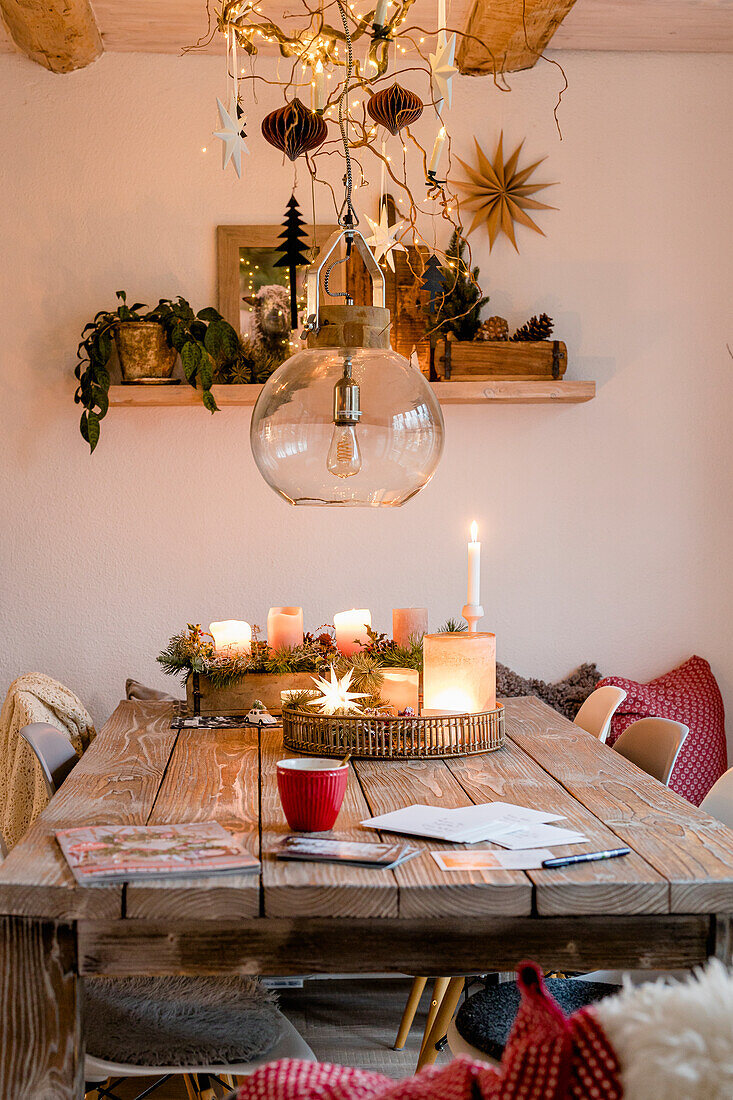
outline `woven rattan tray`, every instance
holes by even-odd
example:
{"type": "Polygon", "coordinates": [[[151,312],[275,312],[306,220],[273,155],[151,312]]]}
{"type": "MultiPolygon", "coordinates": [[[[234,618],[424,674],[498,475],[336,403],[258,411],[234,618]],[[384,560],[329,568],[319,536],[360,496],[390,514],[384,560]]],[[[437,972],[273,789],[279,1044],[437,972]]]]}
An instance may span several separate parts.
{"type": "Polygon", "coordinates": [[[284,743],[287,748],[310,755],[335,756],[349,752],[356,758],[406,759],[459,756],[494,751],[502,747],[505,740],[503,705],[493,710],[474,714],[404,717],[329,716],[312,713],[285,706],[282,713],[284,743]]]}

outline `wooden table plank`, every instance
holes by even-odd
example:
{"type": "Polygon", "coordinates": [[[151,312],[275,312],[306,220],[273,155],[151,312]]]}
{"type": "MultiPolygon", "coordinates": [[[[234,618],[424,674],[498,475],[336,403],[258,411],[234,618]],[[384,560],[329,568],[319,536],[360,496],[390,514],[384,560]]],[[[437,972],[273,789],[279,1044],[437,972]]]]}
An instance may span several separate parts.
{"type": "MultiPolygon", "coordinates": [[[[438,918],[447,916],[486,915],[528,915],[532,910],[532,884],[523,871],[443,872],[430,854],[430,850],[455,849],[454,845],[409,836],[408,841],[423,849],[420,855],[394,870],[399,887],[399,914],[401,918],[438,918]]],[[[357,760],[354,766],[373,817],[408,805],[419,803],[449,808],[470,805],[472,801],[442,760],[386,761],[357,760]]]]}
{"type": "Polygon", "coordinates": [[[536,699],[507,700],[507,727],[511,738],[573,795],[670,882],[670,912],[694,913],[733,912],[733,832],[682,798],[536,699]]]}
{"type": "Polygon", "coordinates": [[[51,802],[26,835],[0,866],[0,914],[33,915],[64,920],[85,916],[120,916],[122,908],[122,885],[78,887],[55,839],[57,829],[104,824],[135,824],[144,823],[152,807],[176,738],[176,731],[170,730],[171,705],[124,700],[117,708],[51,802]]]}
{"type": "MultiPolygon", "coordinates": [[[[556,822],[559,827],[574,828],[588,836],[588,843],[552,848],[554,856],[568,855],[618,846],[618,837],[592,813],[571,795],[510,739],[503,750],[488,755],[457,758],[448,762],[450,770],[472,799],[478,802],[501,800],[564,815],[565,820],[556,822]]],[[[535,884],[535,904],[538,915],[668,912],[669,906],[669,883],[638,854],[633,853],[621,859],[575,865],[571,867],[529,871],[528,875],[535,884]]]]}
{"type": "Polygon", "coordinates": [[[292,918],[244,922],[200,921],[183,923],[135,921],[113,922],[82,921],[79,926],[79,967],[82,974],[132,975],[137,974],[244,974],[365,973],[380,971],[430,975],[463,974],[513,970],[523,959],[531,958],[547,969],[587,971],[604,967],[643,969],[673,969],[702,964],[714,948],[711,917],[696,915],[640,914],[634,916],[532,917],[470,916],[435,919],[394,919],[292,918]]]}
{"type": "MultiPolygon", "coordinates": [[[[256,858],[260,858],[259,817],[259,747],[257,730],[248,729],[181,730],[148,821],[151,825],[215,820],[243,840],[246,847],[256,858]]],[[[203,877],[141,880],[127,884],[126,917],[154,920],[195,918],[231,920],[258,917],[260,912],[260,875],[256,872],[237,875],[214,875],[203,877]]]]}
{"type": "MultiPolygon", "coordinates": [[[[284,816],[277,789],[276,762],[286,756],[298,756],[283,749],[281,729],[264,729],[261,734],[261,786],[264,913],[268,917],[312,916],[359,917],[395,917],[398,911],[398,892],[394,871],[302,862],[277,861],[267,851],[290,832],[284,816]]],[[[350,769],[347,793],[334,830],[326,835],[339,839],[366,841],[370,836],[357,824],[370,814],[354,772],[350,769]]]]}

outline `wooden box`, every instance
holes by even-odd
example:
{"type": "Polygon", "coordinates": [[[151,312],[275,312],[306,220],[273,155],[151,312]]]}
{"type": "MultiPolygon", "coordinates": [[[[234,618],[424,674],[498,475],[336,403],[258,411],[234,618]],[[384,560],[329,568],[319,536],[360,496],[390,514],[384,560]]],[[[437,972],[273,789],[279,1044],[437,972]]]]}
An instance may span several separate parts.
{"type": "Polygon", "coordinates": [[[288,673],[284,674],[248,673],[237,683],[223,687],[214,686],[206,676],[189,674],[186,686],[188,710],[190,714],[198,713],[202,715],[246,715],[258,698],[273,715],[281,713],[281,691],[310,689],[314,687],[312,673],[288,673]],[[198,681],[199,705],[196,711],[194,695],[196,678],[198,681]]]}
{"type": "Polygon", "coordinates": [[[437,341],[435,363],[437,374],[447,380],[462,381],[489,379],[511,379],[543,380],[563,378],[567,365],[567,346],[561,341],[518,342],[508,341],[456,341],[450,333],[447,338],[437,341]]]}

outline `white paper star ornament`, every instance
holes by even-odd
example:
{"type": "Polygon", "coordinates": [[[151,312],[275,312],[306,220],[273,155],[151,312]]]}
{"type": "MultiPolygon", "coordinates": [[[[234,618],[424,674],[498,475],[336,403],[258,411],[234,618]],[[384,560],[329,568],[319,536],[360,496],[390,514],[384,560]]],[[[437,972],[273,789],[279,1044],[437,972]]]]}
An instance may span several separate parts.
{"type": "Polygon", "coordinates": [[[366,693],[349,692],[349,690],[354,670],[350,669],[340,680],[331,664],[330,669],[330,681],[320,677],[312,677],[314,683],[320,692],[320,696],[311,701],[318,706],[323,714],[329,715],[339,712],[344,714],[353,713],[360,714],[362,707],[355,700],[367,697],[366,693]]]}
{"type": "Polygon", "coordinates": [[[397,250],[406,251],[405,247],[395,239],[405,225],[405,221],[400,221],[391,226],[388,225],[386,206],[382,206],[378,222],[373,220],[367,216],[367,220],[372,230],[372,236],[367,239],[366,243],[371,249],[378,263],[382,257],[386,257],[386,262],[394,273],[394,259],[392,253],[397,250]]]}
{"type": "Polygon", "coordinates": [[[217,102],[221,125],[221,129],[213,132],[213,135],[223,141],[222,158],[222,170],[226,168],[231,159],[238,176],[241,178],[241,155],[250,152],[244,142],[242,134],[244,124],[242,119],[238,118],[236,101],[232,95],[228,110],[217,96],[217,102]]]}
{"type": "Polygon", "coordinates": [[[452,77],[458,73],[458,69],[454,63],[456,36],[452,35],[449,41],[444,31],[440,31],[435,53],[430,53],[429,58],[431,70],[431,77],[435,92],[435,105],[437,112],[441,111],[444,98],[450,108],[452,101],[452,77]]]}

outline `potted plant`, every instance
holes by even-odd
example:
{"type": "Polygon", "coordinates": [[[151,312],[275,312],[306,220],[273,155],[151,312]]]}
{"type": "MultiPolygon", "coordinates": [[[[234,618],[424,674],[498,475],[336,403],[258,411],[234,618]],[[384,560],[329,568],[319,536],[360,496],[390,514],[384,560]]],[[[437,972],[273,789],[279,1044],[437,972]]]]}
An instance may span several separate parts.
{"type": "Polygon", "coordinates": [[[78,384],[74,402],[83,406],[80,427],[81,434],[93,452],[99,440],[101,421],[108,411],[110,378],[108,366],[114,340],[125,382],[169,378],[180,353],[186,379],[195,388],[200,382],[203,405],[213,413],[218,409],[211,390],[215,372],[239,353],[237,333],[213,307],[207,307],[196,314],[185,298],[161,299],[155,309],[143,313],[144,303],[127,304],[125,291],[117,291],[118,305],[114,311],[101,311],[84,327],[77,351],[79,361],[75,369],[78,384]]]}

